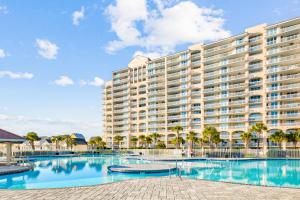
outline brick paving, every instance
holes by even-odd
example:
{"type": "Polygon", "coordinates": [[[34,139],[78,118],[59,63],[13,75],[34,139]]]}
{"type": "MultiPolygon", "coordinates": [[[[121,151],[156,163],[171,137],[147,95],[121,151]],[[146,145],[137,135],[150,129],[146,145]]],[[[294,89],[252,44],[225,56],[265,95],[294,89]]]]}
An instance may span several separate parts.
{"type": "Polygon", "coordinates": [[[216,199],[225,200],[233,199],[236,200],[264,200],[293,200],[300,199],[300,189],[285,188],[267,187],[254,186],[246,185],[207,181],[173,177],[161,177],[159,178],[155,178],[131,180],[95,186],[57,189],[24,190],[0,190],[0,199],[3,200],[53,200],[92,200],[96,199],[107,200],[159,200],[163,199],[174,200],[218,200],[216,199]]]}

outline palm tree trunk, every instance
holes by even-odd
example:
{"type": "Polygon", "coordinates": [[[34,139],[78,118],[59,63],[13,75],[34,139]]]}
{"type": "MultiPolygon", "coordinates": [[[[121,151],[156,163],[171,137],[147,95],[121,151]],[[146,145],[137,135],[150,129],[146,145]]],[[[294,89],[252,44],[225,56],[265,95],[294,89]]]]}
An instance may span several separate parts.
{"type": "Polygon", "coordinates": [[[31,143],[32,148],[33,152],[35,150],[34,141],[29,142],[31,143]]]}
{"type": "Polygon", "coordinates": [[[279,149],[282,150],[282,142],[277,143],[279,144],[279,149]]]}

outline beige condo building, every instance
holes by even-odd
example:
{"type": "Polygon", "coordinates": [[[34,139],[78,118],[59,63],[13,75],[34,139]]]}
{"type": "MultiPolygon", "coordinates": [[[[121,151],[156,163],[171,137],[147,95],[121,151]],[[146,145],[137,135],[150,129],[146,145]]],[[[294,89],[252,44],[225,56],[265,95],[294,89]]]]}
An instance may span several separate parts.
{"type": "Polygon", "coordinates": [[[140,56],[133,59],[126,68],[113,72],[111,81],[107,82],[104,89],[104,135],[109,147],[113,145],[112,138],[117,135],[125,136],[121,147],[131,147],[130,136],[146,135],[156,132],[164,135],[160,139],[170,148],[174,146],[170,142],[175,136],[169,128],[179,125],[183,127],[183,138],[190,131],[194,131],[200,135],[206,125],[215,126],[221,133],[221,138],[226,141],[229,146],[239,144],[241,132],[246,131],[255,123],[262,122],[267,124],[269,131],[262,137],[266,138],[276,130],[290,131],[300,127],[300,17],[270,25],[263,24],[246,29],[244,33],[208,44],[198,44],[190,46],[187,50],[153,60],[140,56]]]}

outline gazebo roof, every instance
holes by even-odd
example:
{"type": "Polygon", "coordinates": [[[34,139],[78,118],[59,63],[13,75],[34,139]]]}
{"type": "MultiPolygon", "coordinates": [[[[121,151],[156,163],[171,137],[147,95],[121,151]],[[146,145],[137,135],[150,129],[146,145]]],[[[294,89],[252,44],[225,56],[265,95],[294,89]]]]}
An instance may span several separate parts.
{"type": "Polygon", "coordinates": [[[10,132],[4,130],[0,128],[0,143],[8,142],[13,143],[21,143],[25,141],[26,140],[22,137],[10,132]]]}

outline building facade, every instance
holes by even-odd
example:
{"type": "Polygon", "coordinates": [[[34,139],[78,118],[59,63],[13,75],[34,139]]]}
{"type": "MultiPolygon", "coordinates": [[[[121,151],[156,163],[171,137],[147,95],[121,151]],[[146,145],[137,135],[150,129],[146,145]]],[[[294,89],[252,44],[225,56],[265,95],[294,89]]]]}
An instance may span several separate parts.
{"type": "Polygon", "coordinates": [[[183,127],[183,138],[190,131],[194,131],[200,135],[206,125],[215,126],[221,133],[221,138],[228,142],[228,145],[238,144],[242,132],[247,131],[254,123],[261,122],[266,124],[269,131],[262,136],[266,138],[276,130],[291,131],[300,127],[300,18],[297,18],[270,25],[263,24],[246,29],[244,33],[211,43],[190,46],[187,50],[152,60],[139,56],[133,59],[126,68],[113,72],[111,81],[107,82],[104,89],[104,137],[109,147],[113,145],[113,137],[117,135],[125,136],[121,147],[130,147],[130,136],[146,135],[156,132],[164,135],[160,140],[165,142],[168,147],[172,147],[171,141],[175,136],[170,128],[179,125],[183,127]]]}

